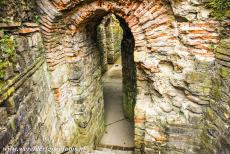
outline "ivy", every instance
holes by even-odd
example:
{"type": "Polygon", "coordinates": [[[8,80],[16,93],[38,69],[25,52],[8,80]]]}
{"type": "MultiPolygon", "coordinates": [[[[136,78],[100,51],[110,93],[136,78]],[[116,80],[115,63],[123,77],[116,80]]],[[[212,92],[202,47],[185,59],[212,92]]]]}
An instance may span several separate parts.
{"type": "Polygon", "coordinates": [[[14,43],[13,39],[8,35],[4,34],[4,32],[2,31],[0,31],[0,83],[1,81],[0,86],[3,81],[5,76],[5,72],[7,68],[11,65],[12,65],[13,62],[16,54],[15,52],[14,43]]]}
{"type": "Polygon", "coordinates": [[[212,10],[211,15],[215,17],[220,20],[226,18],[226,16],[230,16],[230,0],[208,0],[208,2],[207,6],[212,10]]]}

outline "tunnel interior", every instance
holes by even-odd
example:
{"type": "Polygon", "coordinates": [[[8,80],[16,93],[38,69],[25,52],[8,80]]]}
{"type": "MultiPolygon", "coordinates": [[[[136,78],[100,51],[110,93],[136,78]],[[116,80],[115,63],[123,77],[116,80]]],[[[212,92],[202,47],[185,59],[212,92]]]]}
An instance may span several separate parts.
{"type": "Polygon", "coordinates": [[[105,112],[105,132],[100,143],[102,145],[114,145],[133,149],[132,148],[134,145],[134,128],[133,123],[135,100],[135,93],[136,83],[135,79],[136,71],[133,54],[134,48],[134,39],[132,34],[128,26],[123,19],[110,13],[104,17],[100,24],[97,28],[97,42],[101,56],[101,64],[102,68],[103,84],[105,112]]]}
{"type": "Polygon", "coordinates": [[[136,98],[136,66],[134,60],[134,51],[135,43],[133,35],[125,20],[120,17],[116,15],[113,15],[116,19],[118,21],[119,27],[122,31],[120,39],[116,35],[118,27],[112,27],[110,22],[111,18],[107,17],[111,15],[111,13],[106,12],[102,10],[98,10],[95,12],[95,16],[90,17],[85,25],[86,31],[86,35],[87,39],[93,44],[95,44],[99,53],[103,90],[105,117],[105,135],[102,137],[101,144],[108,144],[120,146],[134,147],[134,128],[133,124],[134,114],[134,110],[136,98]],[[107,57],[106,52],[104,48],[110,48],[115,45],[114,50],[119,50],[119,53],[114,53],[116,57],[113,62],[107,57]],[[98,28],[99,26],[106,17],[109,19],[107,19],[103,26],[108,30],[100,31],[98,28]],[[111,137],[119,138],[116,134],[119,134],[121,131],[120,135],[120,139],[115,139],[115,142],[111,141],[111,137]],[[104,35],[102,40],[102,35],[104,35]]]}
{"type": "MultiPolygon", "coordinates": [[[[122,82],[123,102],[122,100],[124,114],[126,118],[130,120],[132,123],[134,115],[135,100],[137,91],[136,90],[136,66],[134,60],[134,55],[135,41],[132,33],[128,25],[123,18],[119,17],[120,16],[115,15],[119,22],[119,24],[122,29],[122,37],[120,45],[120,57],[122,69],[122,82]]],[[[107,66],[109,62],[105,60],[105,54],[103,48],[100,44],[104,43],[100,41],[99,41],[98,37],[100,32],[97,27],[101,24],[102,19],[107,15],[112,13],[107,12],[103,10],[96,10],[95,12],[95,16],[91,16],[86,22],[87,24],[85,25],[86,31],[86,35],[87,41],[89,41],[93,44],[95,44],[100,54],[100,59],[102,76],[105,74],[108,68],[102,68],[105,67],[109,67],[107,66]]],[[[105,38],[108,43],[115,43],[105,38]]],[[[107,31],[112,31],[112,33],[116,33],[117,32],[110,29],[107,31]]],[[[109,19],[108,22],[104,24],[106,25],[104,26],[108,26],[109,19]]],[[[119,61],[119,58],[115,59],[119,61]]],[[[118,38],[115,38],[115,42],[116,40],[118,38]]],[[[116,36],[112,36],[110,37],[114,37],[116,36]]]]}
{"type": "MultiPolygon", "coordinates": [[[[213,9],[205,6],[205,2],[199,3],[192,1],[188,3],[172,1],[172,4],[164,0],[155,1],[143,0],[108,0],[104,1],[82,0],[40,0],[35,3],[24,0],[15,3],[11,0],[1,0],[5,11],[1,13],[0,33],[1,55],[0,110],[1,117],[0,122],[0,154],[4,148],[22,149],[36,146],[43,147],[77,147],[77,150],[83,148],[90,152],[96,150],[98,143],[102,143],[103,135],[110,135],[109,127],[120,122],[126,122],[128,130],[133,130],[132,121],[134,121],[134,136],[135,153],[229,153],[229,105],[230,100],[229,89],[230,82],[229,73],[230,65],[229,48],[229,26],[228,17],[220,21],[214,18],[213,9]],[[120,41],[115,45],[112,40],[108,49],[117,47],[115,51],[121,54],[118,58],[111,53],[109,58],[101,51],[98,40],[98,26],[109,13],[116,13],[118,22],[124,32],[120,41]],[[122,115],[110,122],[106,121],[108,111],[112,118],[122,115]],[[134,50],[135,64],[132,60],[134,50]],[[133,108],[135,108],[134,120],[133,119],[133,108]],[[114,106],[110,106],[111,100],[114,106]]],[[[125,136],[126,130],[116,128],[112,133],[116,135],[125,136]]],[[[109,41],[108,36],[114,33],[106,33],[105,41],[109,41]]],[[[109,25],[113,21],[109,20],[105,25],[109,25]]],[[[131,146],[126,143],[121,146],[131,146]]],[[[116,36],[113,40],[120,40],[116,36]]],[[[120,33],[120,27],[116,32],[120,33]]]]}

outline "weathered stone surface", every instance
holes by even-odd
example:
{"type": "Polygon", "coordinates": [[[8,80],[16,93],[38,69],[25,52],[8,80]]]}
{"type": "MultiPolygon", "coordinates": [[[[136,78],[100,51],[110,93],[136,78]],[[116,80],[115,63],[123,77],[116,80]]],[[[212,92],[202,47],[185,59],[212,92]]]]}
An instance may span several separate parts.
{"type": "Polygon", "coordinates": [[[123,31],[120,25],[119,21],[114,14],[110,14],[106,16],[105,16],[100,24],[97,29],[98,36],[98,40],[101,51],[103,55],[104,58],[105,56],[105,62],[106,60],[108,61],[104,63],[112,64],[116,61],[121,54],[121,43],[123,36],[123,31]]]}
{"type": "Polygon", "coordinates": [[[1,126],[5,124],[7,122],[8,118],[7,112],[6,108],[2,107],[0,109],[0,118],[1,116],[0,124],[1,126]]]}
{"type": "Polygon", "coordinates": [[[40,30],[39,28],[23,28],[19,30],[19,33],[24,34],[36,32],[40,30]]]}
{"type": "Polygon", "coordinates": [[[183,1],[170,0],[172,4],[172,7],[173,11],[177,18],[181,17],[182,18],[181,21],[184,17],[185,22],[187,19],[188,21],[197,20],[203,20],[208,19],[211,11],[204,7],[203,1],[197,0],[181,0],[183,1]]]}
{"type": "MultiPolygon", "coordinates": [[[[0,6],[1,4],[0,13],[0,21],[5,23],[9,22],[9,23],[13,22],[30,21],[35,21],[36,19],[35,17],[37,13],[36,14],[35,7],[35,1],[29,1],[29,2],[25,0],[18,1],[10,0],[11,1],[6,0],[2,0],[0,6]]],[[[10,23],[9,25],[11,25],[10,23]]]]}
{"type": "MultiPolygon", "coordinates": [[[[0,121],[2,127],[0,131],[0,147],[27,147],[31,145],[48,146],[71,146],[80,147],[85,146],[90,149],[98,143],[104,130],[103,97],[101,78],[101,62],[108,59],[102,59],[98,51],[96,38],[97,34],[96,27],[108,12],[112,12],[119,16],[120,22],[130,28],[131,32],[124,30],[124,42],[116,44],[109,39],[108,49],[122,47],[123,55],[124,102],[129,102],[124,107],[127,115],[130,119],[134,118],[135,126],[135,145],[138,152],[153,153],[229,153],[229,114],[230,91],[229,70],[230,66],[229,57],[229,20],[223,25],[209,17],[210,10],[204,7],[204,2],[197,0],[186,0],[178,1],[170,0],[171,4],[168,4],[164,1],[154,1],[142,0],[137,2],[129,0],[109,1],[78,1],[40,0],[35,6],[33,1],[3,1],[0,13],[1,26],[14,42],[15,58],[7,69],[2,79],[3,83],[0,92],[1,108],[5,108],[7,112],[0,111],[2,117],[7,117],[0,121]],[[34,8],[38,9],[41,16],[39,20],[33,11],[34,8]],[[38,21],[42,22],[40,26],[36,25],[38,21]],[[212,48],[217,46],[214,53],[212,48]],[[219,44],[219,38],[223,39],[219,44]]],[[[9,58],[1,53],[1,60],[9,58]]],[[[1,31],[0,38],[4,37],[1,31]]],[[[106,38],[103,33],[102,39],[106,38]]]]}
{"type": "Polygon", "coordinates": [[[0,27],[2,28],[6,28],[19,27],[21,26],[21,22],[16,22],[12,23],[0,23],[0,27]]]}

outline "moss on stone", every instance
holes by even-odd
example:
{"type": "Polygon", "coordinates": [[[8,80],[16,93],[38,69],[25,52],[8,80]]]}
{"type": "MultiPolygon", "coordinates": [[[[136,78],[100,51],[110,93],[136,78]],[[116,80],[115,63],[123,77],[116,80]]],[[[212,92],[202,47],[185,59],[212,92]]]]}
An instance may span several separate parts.
{"type": "Polygon", "coordinates": [[[206,113],[206,118],[212,121],[215,121],[218,117],[214,111],[210,108],[207,108],[206,113]]]}
{"type": "Polygon", "coordinates": [[[124,116],[131,121],[134,119],[134,111],[135,103],[134,99],[131,98],[133,98],[133,94],[128,92],[124,92],[123,95],[123,104],[122,102],[123,106],[124,116]]]}
{"type": "Polygon", "coordinates": [[[215,78],[212,79],[213,83],[212,90],[211,91],[211,95],[213,99],[217,101],[221,99],[222,92],[221,85],[221,81],[219,79],[215,78]]]}
{"type": "Polygon", "coordinates": [[[0,54],[1,52],[0,57],[0,89],[3,86],[4,82],[5,74],[5,70],[6,72],[7,68],[13,64],[16,53],[14,45],[14,41],[13,40],[9,35],[3,33],[5,32],[1,31],[0,34],[1,32],[0,39],[0,54]]]}
{"type": "Polygon", "coordinates": [[[210,76],[209,73],[201,72],[190,72],[186,74],[186,81],[189,83],[202,83],[208,81],[210,81],[206,79],[209,79],[210,76]]]}
{"type": "Polygon", "coordinates": [[[208,126],[204,126],[203,130],[201,134],[201,139],[202,137],[201,144],[200,148],[201,148],[199,151],[199,153],[212,153],[212,150],[215,145],[216,145],[216,141],[215,139],[210,137],[208,134],[208,126]]]}
{"type": "Polygon", "coordinates": [[[221,39],[219,45],[221,47],[225,48],[230,49],[230,39],[221,39]]]}
{"type": "Polygon", "coordinates": [[[227,79],[229,76],[229,71],[226,69],[228,68],[222,67],[219,68],[219,73],[222,78],[227,79]]]}
{"type": "Polygon", "coordinates": [[[218,19],[221,19],[219,20],[226,18],[226,17],[230,17],[230,1],[228,0],[208,0],[207,7],[210,8],[212,12],[211,11],[211,15],[218,19]]]}
{"type": "Polygon", "coordinates": [[[11,94],[15,92],[15,88],[14,87],[10,87],[12,88],[8,89],[7,94],[6,92],[7,96],[7,97],[11,95],[13,95],[11,94]]]}

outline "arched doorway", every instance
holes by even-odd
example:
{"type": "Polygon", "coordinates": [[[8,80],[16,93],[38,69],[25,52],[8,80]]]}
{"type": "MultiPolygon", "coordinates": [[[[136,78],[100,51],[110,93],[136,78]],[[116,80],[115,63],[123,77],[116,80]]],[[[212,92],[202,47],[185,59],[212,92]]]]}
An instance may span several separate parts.
{"type": "MultiPolygon", "coordinates": [[[[178,111],[181,108],[172,107],[173,98],[182,94],[177,92],[182,90],[172,83],[171,77],[175,77],[175,81],[185,77],[186,72],[181,71],[180,60],[187,60],[187,56],[178,56],[177,47],[182,45],[186,49],[177,37],[178,27],[173,22],[175,20],[169,5],[164,1],[116,1],[98,1],[83,3],[76,5],[77,1],[59,2],[49,3],[48,1],[42,0],[41,9],[45,15],[43,28],[46,39],[47,55],[47,60],[52,78],[52,87],[57,101],[58,119],[60,130],[58,136],[61,145],[70,146],[74,145],[79,147],[86,146],[91,146],[95,143],[98,143],[104,131],[103,96],[101,83],[101,74],[98,66],[100,66],[100,55],[96,53],[97,48],[95,43],[96,33],[95,27],[103,16],[110,12],[114,13],[125,19],[129,26],[133,34],[135,41],[134,59],[137,66],[137,91],[135,111],[135,147],[138,151],[147,149],[149,151],[162,151],[162,147],[166,149],[173,148],[174,145],[167,145],[170,132],[166,128],[174,124],[172,119],[168,125],[165,120],[171,119],[184,118],[178,111]]],[[[190,67],[187,64],[185,68],[190,67]]],[[[188,51],[182,51],[183,53],[188,51]]]]}
{"type": "Polygon", "coordinates": [[[108,147],[117,149],[130,150],[134,150],[134,109],[136,97],[136,69],[134,61],[134,46],[135,42],[132,33],[124,19],[117,17],[113,14],[109,14],[104,17],[101,23],[97,29],[98,42],[101,55],[104,93],[105,117],[105,132],[99,145],[101,147],[108,147]]]}
{"type": "MultiPolygon", "coordinates": [[[[101,9],[95,9],[92,14],[88,16],[82,22],[77,24],[74,18],[78,16],[77,13],[67,17],[57,23],[59,25],[64,25],[61,30],[57,31],[55,36],[59,38],[58,41],[57,47],[51,50],[55,50],[56,57],[52,59],[55,63],[54,68],[51,73],[54,92],[56,97],[58,118],[60,125],[56,127],[60,127],[60,135],[56,136],[65,146],[90,147],[96,146],[100,141],[101,138],[104,133],[105,126],[104,115],[104,106],[101,64],[101,55],[98,48],[97,35],[97,27],[104,16],[108,14],[109,10],[101,9]]],[[[119,18],[121,25],[124,30],[124,38],[122,42],[122,57],[123,73],[123,93],[124,99],[123,103],[124,115],[132,121],[134,118],[134,113],[136,80],[134,57],[134,39],[127,23],[121,18],[119,18]]],[[[132,137],[134,134],[134,127],[132,127],[132,137]]]]}

